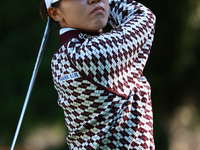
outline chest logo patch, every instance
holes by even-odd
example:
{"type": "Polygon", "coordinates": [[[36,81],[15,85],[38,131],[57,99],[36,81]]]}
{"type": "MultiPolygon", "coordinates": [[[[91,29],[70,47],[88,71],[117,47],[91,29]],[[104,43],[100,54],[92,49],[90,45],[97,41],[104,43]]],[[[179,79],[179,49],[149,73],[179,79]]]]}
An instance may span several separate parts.
{"type": "Polygon", "coordinates": [[[63,82],[64,81],[76,79],[81,77],[79,73],[80,72],[73,72],[75,73],[66,74],[62,76],[61,75],[60,81],[63,82]]]}

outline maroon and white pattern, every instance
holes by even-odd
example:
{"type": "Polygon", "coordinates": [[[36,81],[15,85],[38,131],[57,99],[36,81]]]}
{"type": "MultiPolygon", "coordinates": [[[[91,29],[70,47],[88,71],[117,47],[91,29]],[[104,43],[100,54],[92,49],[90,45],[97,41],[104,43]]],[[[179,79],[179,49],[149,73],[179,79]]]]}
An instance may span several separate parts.
{"type": "Polygon", "coordinates": [[[143,73],[144,68],[151,48],[154,35],[155,23],[155,16],[148,8],[137,2],[128,0],[126,1],[110,1],[110,11],[109,22],[114,28],[110,33],[90,33],[77,30],[68,31],[60,36],[61,47],[54,55],[52,61],[52,72],[54,84],[58,94],[58,104],[63,108],[65,117],[66,125],[68,128],[69,134],[67,138],[67,143],[72,150],[124,150],[141,150],[145,149],[150,150],[155,150],[153,135],[153,123],[152,106],[150,94],[150,86],[143,73]]]}

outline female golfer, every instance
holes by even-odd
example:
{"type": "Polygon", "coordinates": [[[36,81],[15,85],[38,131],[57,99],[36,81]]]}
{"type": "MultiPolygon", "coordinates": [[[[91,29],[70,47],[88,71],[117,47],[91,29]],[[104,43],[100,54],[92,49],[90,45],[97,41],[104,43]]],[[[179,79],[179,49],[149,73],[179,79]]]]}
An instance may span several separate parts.
{"type": "Polygon", "coordinates": [[[150,86],[147,80],[143,74],[143,70],[149,55],[154,35],[155,23],[155,16],[150,10],[138,2],[130,0],[44,0],[48,13],[51,18],[59,23],[61,28],[60,33],[60,48],[55,52],[51,63],[54,86],[58,93],[58,104],[64,109],[65,120],[69,133],[66,140],[71,150],[150,150],[154,150],[152,106],[150,92],[150,86]],[[102,30],[109,22],[113,28],[110,32],[104,33],[102,30]]]}

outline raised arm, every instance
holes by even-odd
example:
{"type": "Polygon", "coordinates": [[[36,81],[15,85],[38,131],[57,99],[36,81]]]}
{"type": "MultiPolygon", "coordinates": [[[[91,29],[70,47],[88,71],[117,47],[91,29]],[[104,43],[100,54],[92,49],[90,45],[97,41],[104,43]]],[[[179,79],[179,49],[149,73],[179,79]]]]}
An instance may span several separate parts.
{"type": "Polygon", "coordinates": [[[90,81],[102,86],[102,87],[115,93],[126,97],[130,92],[131,88],[133,88],[134,80],[133,76],[137,79],[139,79],[141,75],[149,54],[151,47],[153,39],[154,33],[155,17],[153,13],[147,8],[141,4],[137,2],[133,1],[110,1],[110,11],[109,22],[114,28],[111,32],[88,38],[85,42],[80,45],[76,43],[76,46],[70,50],[69,47],[69,54],[72,59],[72,61],[81,74],[81,75],[86,77],[90,81]],[[131,82],[132,86],[129,86],[131,82]]]}

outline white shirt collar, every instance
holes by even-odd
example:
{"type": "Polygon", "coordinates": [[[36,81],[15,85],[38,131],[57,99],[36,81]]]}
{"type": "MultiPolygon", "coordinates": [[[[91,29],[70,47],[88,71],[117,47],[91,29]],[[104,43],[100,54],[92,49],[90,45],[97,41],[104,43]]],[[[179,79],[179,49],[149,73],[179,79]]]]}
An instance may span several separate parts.
{"type": "Polygon", "coordinates": [[[72,30],[77,30],[73,28],[63,28],[61,29],[60,30],[60,35],[61,35],[66,32],[72,30]]]}

